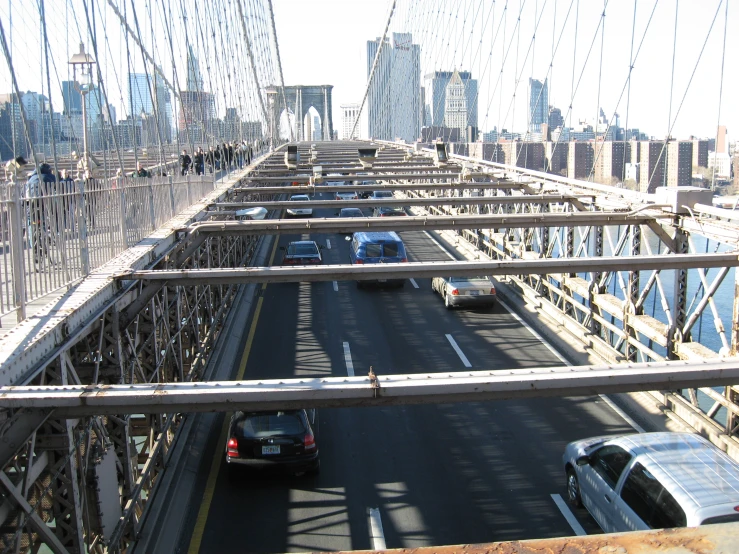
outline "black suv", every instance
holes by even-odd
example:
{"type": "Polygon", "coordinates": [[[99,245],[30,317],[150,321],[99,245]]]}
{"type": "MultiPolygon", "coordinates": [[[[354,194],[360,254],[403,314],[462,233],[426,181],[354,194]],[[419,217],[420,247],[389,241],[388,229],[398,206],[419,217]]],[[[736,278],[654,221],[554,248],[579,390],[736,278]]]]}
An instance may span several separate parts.
{"type": "Polygon", "coordinates": [[[316,410],[297,410],[246,412],[239,411],[234,414],[230,421],[226,451],[226,461],[231,472],[236,465],[257,469],[265,469],[270,468],[283,469],[297,473],[306,472],[316,474],[320,469],[319,449],[316,440],[318,425],[316,410]]]}

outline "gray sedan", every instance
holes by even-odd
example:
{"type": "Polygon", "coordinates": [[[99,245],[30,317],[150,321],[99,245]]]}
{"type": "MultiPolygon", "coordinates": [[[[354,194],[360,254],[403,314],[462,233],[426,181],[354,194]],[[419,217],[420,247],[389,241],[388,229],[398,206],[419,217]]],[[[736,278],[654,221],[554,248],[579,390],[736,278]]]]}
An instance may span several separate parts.
{"type": "Polygon", "coordinates": [[[475,276],[473,277],[434,277],[432,280],[432,290],[440,294],[444,300],[445,304],[448,309],[459,306],[493,306],[496,300],[496,292],[495,287],[490,277],[484,276],[475,276]]]}

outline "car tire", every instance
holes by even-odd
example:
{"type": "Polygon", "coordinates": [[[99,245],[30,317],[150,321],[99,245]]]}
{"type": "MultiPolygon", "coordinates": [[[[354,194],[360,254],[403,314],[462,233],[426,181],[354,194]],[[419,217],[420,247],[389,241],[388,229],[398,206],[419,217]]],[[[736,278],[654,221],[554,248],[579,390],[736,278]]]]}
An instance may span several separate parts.
{"type": "Polygon", "coordinates": [[[568,468],[566,472],[567,478],[567,497],[569,502],[575,507],[582,507],[582,500],[580,492],[579,483],[577,476],[573,468],[568,468]]]}
{"type": "Polygon", "coordinates": [[[453,307],[452,303],[451,303],[449,295],[445,295],[444,300],[445,306],[446,308],[451,310],[453,307]]]}

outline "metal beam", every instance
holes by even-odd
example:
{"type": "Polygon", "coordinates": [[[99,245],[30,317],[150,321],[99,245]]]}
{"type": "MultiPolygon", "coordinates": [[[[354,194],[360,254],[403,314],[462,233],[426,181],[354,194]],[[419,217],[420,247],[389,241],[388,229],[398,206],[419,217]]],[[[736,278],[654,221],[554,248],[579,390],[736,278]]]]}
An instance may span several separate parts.
{"type": "Polygon", "coordinates": [[[681,388],[726,385],[739,382],[739,358],[692,362],[667,362],[619,365],[544,367],[512,370],[449,372],[433,374],[383,375],[377,369],[375,381],[368,376],[247,381],[193,382],[161,384],[44,386],[5,387],[0,396],[0,409],[28,407],[39,409],[54,408],[54,417],[70,418],[83,416],[130,413],[157,413],[308,408],[421,404],[563,396],[577,396],[646,390],[672,390],[681,388]]]}
{"type": "Polygon", "coordinates": [[[50,410],[21,410],[13,414],[12,418],[3,424],[2,432],[0,435],[0,468],[4,468],[12,459],[19,450],[26,445],[29,437],[47,420],[50,415],[50,410]]]}
{"type": "MultiPolygon", "coordinates": [[[[426,206],[449,205],[455,206],[466,205],[536,204],[549,203],[570,202],[575,197],[564,195],[527,195],[525,196],[487,196],[461,197],[439,196],[424,198],[365,199],[349,200],[313,200],[306,202],[300,201],[236,202],[219,202],[212,206],[217,209],[241,209],[253,207],[262,207],[269,210],[293,207],[329,208],[342,208],[347,207],[370,208],[382,206],[426,206]]],[[[354,192],[354,188],[342,187],[336,192],[354,192]]]]}
{"type": "Polygon", "coordinates": [[[187,228],[193,234],[226,235],[296,234],[301,233],[350,233],[362,231],[405,231],[420,230],[424,231],[454,229],[482,229],[550,227],[571,227],[594,225],[639,225],[655,218],[641,213],[632,215],[621,212],[570,212],[568,213],[536,213],[481,215],[383,217],[353,218],[320,218],[241,221],[226,221],[202,222],[193,224],[187,228]]]}
{"type": "Polygon", "coordinates": [[[437,276],[500,275],[541,275],[563,273],[581,273],[595,271],[606,271],[707,268],[739,266],[739,255],[735,253],[716,254],[688,254],[668,256],[619,256],[596,258],[563,258],[524,260],[520,259],[471,262],[430,262],[383,264],[300,266],[171,270],[142,270],[120,273],[114,277],[121,280],[173,281],[170,286],[213,285],[244,283],[295,282],[312,282],[342,280],[366,280],[408,278],[428,278],[437,276]]]}
{"type": "MultiPolygon", "coordinates": [[[[470,189],[483,190],[500,190],[523,189],[528,183],[505,181],[492,181],[471,183],[467,182],[433,183],[403,183],[359,185],[331,185],[327,184],[315,185],[308,184],[309,179],[300,181],[307,184],[300,185],[265,186],[235,187],[229,190],[234,193],[273,194],[296,194],[300,193],[313,194],[320,192],[335,192],[342,191],[371,192],[377,190],[389,190],[393,191],[453,189],[464,190],[470,189]]],[[[292,181],[291,177],[278,179],[260,179],[259,182],[267,182],[271,181],[278,182],[292,181]]],[[[371,177],[366,177],[362,180],[377,180],[371,177]]],[[[324,178],[324,182],[329,179],[324,178]]]]}

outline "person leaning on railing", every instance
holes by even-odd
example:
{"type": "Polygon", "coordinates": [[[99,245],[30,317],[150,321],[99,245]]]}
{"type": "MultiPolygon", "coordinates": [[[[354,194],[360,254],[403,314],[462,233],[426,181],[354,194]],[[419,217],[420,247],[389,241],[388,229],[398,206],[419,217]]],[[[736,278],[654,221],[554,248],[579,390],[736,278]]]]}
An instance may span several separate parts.
{"type": "Polygon", "coordinates": [[[42,258],[48,255],[47,241],[56,233],[46,227],[50,224],[47,202],[50,200],[45,198],[55,194],[56,184],[56,179],[49,164],[42,163],[30,174],[25,187],[27,230],[29,245],[33,252],[33,257],[36,264],[41,263],[42,258]]]}

